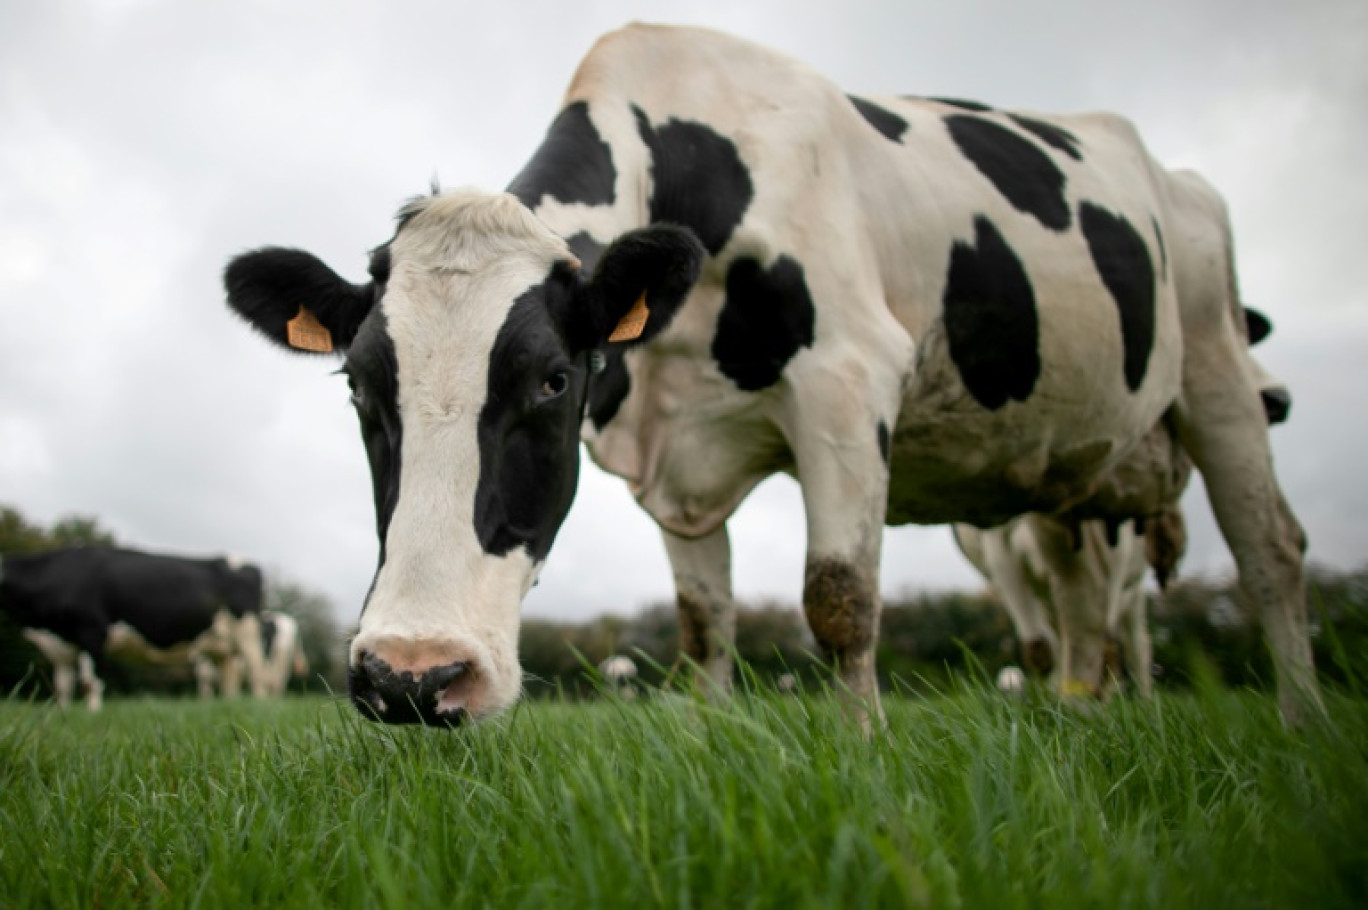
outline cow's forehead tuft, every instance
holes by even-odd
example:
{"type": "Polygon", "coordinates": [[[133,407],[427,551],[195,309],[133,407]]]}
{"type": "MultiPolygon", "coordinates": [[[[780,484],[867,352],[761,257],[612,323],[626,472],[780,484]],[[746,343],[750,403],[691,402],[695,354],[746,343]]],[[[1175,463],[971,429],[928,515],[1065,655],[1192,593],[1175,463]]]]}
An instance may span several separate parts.
{"type": "Polygon", "coordinates": [[[400,212],[400,226],[390,247],[395,258],[418,263],[425,267],[475,272],[504,257],[523,255],[548,262],[571,257],[565,242],[542,223],[515,197],[509,194],[490,194],[472,190],[456,190],[410,202],[400,212]]]}

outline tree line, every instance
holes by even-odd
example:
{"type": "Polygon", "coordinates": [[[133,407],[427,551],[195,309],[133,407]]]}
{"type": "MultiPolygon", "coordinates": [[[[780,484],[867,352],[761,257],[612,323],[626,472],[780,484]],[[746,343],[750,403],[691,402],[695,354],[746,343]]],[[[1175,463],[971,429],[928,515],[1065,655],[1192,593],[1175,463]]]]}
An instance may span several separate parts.
{"type": "MultiPolygon", "coordinates": [[[[989,592],[908,592],[887,598],[882,612],[878,652],[879,678],[883,686],[917,694],[945,689],[957,676],[993,677],[1001,667],[1021,662],[1010,622],[989,592]]],[[[1150,602],[1156,681],[1160,687],[1184,688],[1204,679],[1235,686],[1261,688],[1272,685],[1272,666],[1250,607],[1232,579],[1195,577],[1179,582],[1150,602]]],[[[597,691],[592,669],[612,654],[632,656],[646,685],[667,685],[678,670],[676,613],[673,603],[650,605],[631,615],[606,615],[578,623],[529,618],[522,622],[520,652],[529,695],[577,697],[597,691]]],[[[1359,691],[1368,686],[1368,569],[1344,572],[1313,566],[1308,573],[1311,630],[1317,665],[1327,682],[1359,691]]],[[[735,652],[747,676],[770,685],[787,675],[804,684],[822,686],[828,677],[799,607],[765,601],[739,605],[735,652]]],[[[346,692],[345,643],[352,630],[341,628],[328,598],[268,569],[264,607],[297,617],[311,668],[309,679],[292,683],[292,690],[346,692]]],[[[0,507],[0,554],[73,546],[113,546],[116,536],[90,516],[65,516],[46,528],[27,520],[14,508],[0,507]]],[[[0,692],[46,694],[50,676],[41,657],[0,609],[0,692]]],[[[106,681],[111,690],[190,694],[195,686],[188,668],[143,667],[112,664],[106,681]]]]}

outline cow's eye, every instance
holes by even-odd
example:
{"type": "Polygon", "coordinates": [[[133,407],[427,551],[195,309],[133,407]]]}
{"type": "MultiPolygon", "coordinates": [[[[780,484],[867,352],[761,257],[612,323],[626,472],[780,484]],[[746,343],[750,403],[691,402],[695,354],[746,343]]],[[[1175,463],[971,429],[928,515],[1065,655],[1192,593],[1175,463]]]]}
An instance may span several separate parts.
{"type": "Polygon", "coordinates": [[[540,391],[543,399],[553,399],[563,394],[568,389],[568,377],[564,371],[559,371],[550,375],[543,381],[540,391]]]}

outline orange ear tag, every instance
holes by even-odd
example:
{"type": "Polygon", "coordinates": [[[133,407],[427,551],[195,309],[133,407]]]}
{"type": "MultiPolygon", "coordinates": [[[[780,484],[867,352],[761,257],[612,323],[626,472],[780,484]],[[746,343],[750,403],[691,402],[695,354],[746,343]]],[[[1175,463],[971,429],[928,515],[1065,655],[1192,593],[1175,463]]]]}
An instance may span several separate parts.
{"type": "Polygon", "coordinates": [[[320,323],[314,315],[301,304],[297,315],[286,323],[287,341],[291,347],[306,351],[321,353],[329,353],[333,351],[330,331],[320,323]]]}
{"type": "Polygon", "coordinates": [[[646,293],[644,290],[631,309],[620,321],[608,339],[609,343],[635,340],[643,334],[649,315],[649,311],[645,303],[646,293]]]}

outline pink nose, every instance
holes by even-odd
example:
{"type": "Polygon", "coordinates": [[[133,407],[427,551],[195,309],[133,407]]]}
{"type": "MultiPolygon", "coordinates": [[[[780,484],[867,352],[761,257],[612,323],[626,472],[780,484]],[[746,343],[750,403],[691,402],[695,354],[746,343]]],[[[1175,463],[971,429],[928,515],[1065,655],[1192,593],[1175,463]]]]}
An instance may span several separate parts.
{"type": "Polygon", "coordinates": [[[372,648],[359,650],[349,671],[349,688],[352,701],[364,716],[384,723],[453,726],[469,719],[472,700],[480,684],[480,669],[465,650],[452,644],[416,643],[389,640],[376,642],[372,648]]]}

